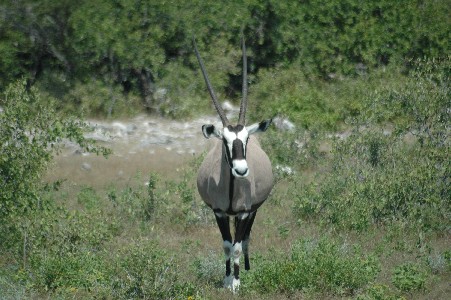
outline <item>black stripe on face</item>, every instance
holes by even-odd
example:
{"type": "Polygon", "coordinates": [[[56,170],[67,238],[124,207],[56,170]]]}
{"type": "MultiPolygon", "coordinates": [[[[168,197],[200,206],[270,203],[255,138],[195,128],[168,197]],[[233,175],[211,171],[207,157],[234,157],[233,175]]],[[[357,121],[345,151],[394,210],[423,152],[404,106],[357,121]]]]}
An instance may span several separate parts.
{"type": "Polygon", "coordinates": [[[239,139],[238,138],[234,140],[232,146],[232,158],[235,159],[245,159],[246,157],[245,153],[244,152],[244,147],[243,142],[239,139]]]}

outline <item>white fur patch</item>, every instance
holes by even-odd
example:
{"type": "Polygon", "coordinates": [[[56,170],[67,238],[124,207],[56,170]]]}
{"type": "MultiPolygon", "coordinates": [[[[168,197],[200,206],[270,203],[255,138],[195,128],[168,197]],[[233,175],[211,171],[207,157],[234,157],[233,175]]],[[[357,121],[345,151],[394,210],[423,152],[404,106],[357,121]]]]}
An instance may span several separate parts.
{"type": "Polygon", "coordinates": [[[236,159],[232,161],[232,165],[233,167],[232,172],[235,177],[245,177],[247,176],[249,172],[248,165],[246,160],[242,159],[238,160],[236,159]],[[240,174],[237,173],[239,172],[240,174]]]}
{"type": "Polygon", "coordinates": [[[242,243],[240,242],[238,242],[233,245],[233,253],[232,253],[234,261],[234,264],[239,264],[239,260],[242,253],[242,243]]]}
{"type": "Polygon", "coordinates": [[[233,275],[229,275],[224,278],[224,287],[229,289],[232,290],[233,280],[234,279],[233,275]]]}
{"type": "Polygon", "coordinates": [[[223,130],[223,135],[226,140],[232,142],[235,138],[236,140],[237,136],[234,132],[228,131],[230,130],[226,127],[224,127],[223,130]]]}
{"type": "Polygon", "coordinates": [[[233,278],[232,281],[232,292],[235,293],[239,291],[240,283],[240,279],[237,279],[233,278]]]}
{"type": "Polygon", "coordinates": [[[247,140],[249,135],[247,130],[246,128],[242,128],[244,129],[240,131],[237,133],[237,138],[241,140],[243,143],[244,144],[245,144],[247,140]]]}
{"type": "Polygon", "coordinates": [[[247,212],[242,212],[244,213],[239,213],[238,218],[239,216],[240,220],[243,220],[249,216],[249,213],[247,212]]]}
{"type": "Polygon", "coordinates": [[[255,123],[246,127],[247,131],[249,134],[250,135],[258,131],[259,127],[259,123],[255,123]]]}
{"type": "Polygon", "coordinates": [[[220,218],[226,216],[226,214],[222,212],[215,212],[215,215],[220,218]]]}
{"type": "Polygon", "coordinates": [[[229,275],[224,278],[224,287],[230,290],[234,293],[236,293],[239,289],[240,284],[240,280],[239,279],[235,279],[233,275],[229,275]]]}
{"type": "Polygon", "coordinates": [[[223,132],[223,136],[227,142],[227,146],[229,150],[229,153],[232,153],[232,148],[233,142],[236,138],[236,134],[234,132],[228,131],[230,130],[226,127],[224,127],[223,132]]]}

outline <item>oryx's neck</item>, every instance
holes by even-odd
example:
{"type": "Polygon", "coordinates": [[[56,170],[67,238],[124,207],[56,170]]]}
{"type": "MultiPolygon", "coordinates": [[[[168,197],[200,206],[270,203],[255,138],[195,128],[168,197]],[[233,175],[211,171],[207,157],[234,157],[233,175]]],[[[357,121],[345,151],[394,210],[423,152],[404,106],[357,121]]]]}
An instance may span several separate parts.
{"type": "Polygon", "coordinates": [[[227,214],[231,215],[235,214],[233,212],[233,208],[232,206],[234,197],[235,183],[236,179],[232,172],[228,159],[226,147],[222,142],[221,153],[221,177],[220,175],[221,181],[222,181],[224,186],[224,190],[228,190],[228,208],[226,212],[227,214]]]}

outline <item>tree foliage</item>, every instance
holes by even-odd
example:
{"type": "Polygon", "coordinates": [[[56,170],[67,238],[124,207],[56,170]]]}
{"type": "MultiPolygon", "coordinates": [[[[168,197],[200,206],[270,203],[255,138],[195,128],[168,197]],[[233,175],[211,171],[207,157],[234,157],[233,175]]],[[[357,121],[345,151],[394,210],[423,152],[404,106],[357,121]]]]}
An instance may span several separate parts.
{"type": "MultiPolygon", "coordinates": [[[[6,0],[0,7],[0,90],[19,77],[24,76],[31,81],[43,81],[43,88],[61,100],[76,84],[94,81],[110,90],[108,113],[117,102],[113,95],[119,88],[125,95],[131,92],[139,95],[146,109],[160,111],[165,106],[164,99],[158,99],[158,89],[165,89],[169,96],[179,96],[188,89],[194,95],[203,87],[201,79],[191,75],[197,67],[192,51],[191,39],[195,36],[210,68],[213,82],[219,92],[233,96],[240,84],[239,75],[240,52],[239,48],[240,30],[244,31],[248,44],[250,75],[257,75],[259,70],[279,66],[300,66],[305,74],[326,79],[369,73],[372,69],[394,62],[403,63],[406,58],[443,57],[449,53],[450,25],[449,17],[451,9],[448,1],[360,1],[356,0],[283,2],[272,0],[223,1],[217,2],[198,0],[189,2],[160,0],[150,1],[132,0],[90,1],[6,0]],[[187,74],[177,78],[174,73],[187,74]]],[[[69,97],[66,101],[80,101],[69,97]]]]}
{"type": "Polygon", "coordinates": [[[37,210],[46,209],[46,204],[40,196],[43,188],[41,177],[51,161],[53,157],[54,152],[58,150],[58,145],[66,139],[75,142],[87,151],[108,154],[108,149],[97,147],[83,137],[83,131],[87,126],[83,123],[71,118],[64,118],[58,115],[51,101],[44,101],[34,89],[28,90],[24,81],[19,81],[10,85],[0,99],[0,104],[3,108],[0,114],[0,228],[0,239],[6,241],[5,235],[14,230],[19,224],[19,219],[37,210]]]}

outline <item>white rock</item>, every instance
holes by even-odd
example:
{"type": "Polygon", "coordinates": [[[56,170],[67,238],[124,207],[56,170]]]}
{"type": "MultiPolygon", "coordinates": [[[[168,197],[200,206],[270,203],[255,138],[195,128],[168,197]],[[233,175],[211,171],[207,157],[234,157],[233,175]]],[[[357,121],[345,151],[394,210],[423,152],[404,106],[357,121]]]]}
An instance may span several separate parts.
{"type": "Polygon", "coordinates": [[[81,168],[86,171],[90,171],[92,168],[90,164],[86,162],[82,163],[82,164],[81,168]]]}
{"type": "Polygon", "coordinates": [[[273,120],[273,122],[277,129],[284,131],[291,131],[295,130],[296,126],[292,122],[285,118],[277,117],[276,116],[273,120]]]}

